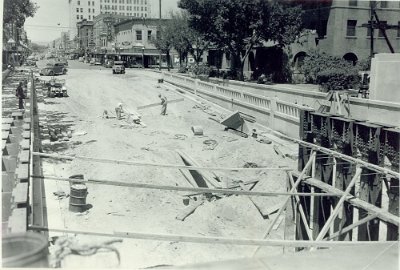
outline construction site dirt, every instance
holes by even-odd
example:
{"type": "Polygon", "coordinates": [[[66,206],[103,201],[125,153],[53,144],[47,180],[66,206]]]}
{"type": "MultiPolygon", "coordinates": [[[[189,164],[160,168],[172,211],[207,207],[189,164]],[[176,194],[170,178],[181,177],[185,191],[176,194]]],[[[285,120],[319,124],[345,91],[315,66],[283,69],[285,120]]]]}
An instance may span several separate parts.
{"type": "MultiPolygon", "coordinates": [[[[297,145],[282,141],[257,127],[258,138],[250,136],[246,138],[224,130],[224,126],[214,120],[223,120],[229,113],[203,100],[182,94],[157,82],[161,75],[155,72],[136,69],[126,70],[126,74],[113,75],[110,69],[95,67],[90,68],[85,64],[70,60],[68,75],[59,76],[65,78],[69,98],[46,98],[38,105],[42,128],[55,132],[42,142],[43,153],[112,160],[116,162],[101,163],[95,160],[75,158],[71,160],[63,159],[43,158],[43,175],[64,178],[80,174],[85,179],[182,187],[199,187],[197,176],[186,169],[136,166],[117,163],[118,160],[164,164],[186,165],[184,157],[196,162],[198,166],[231,167],[283,167],[296,168],[297,162],[289,157],[297,153],[297,145]],[[138,107],[160,102],[159,93],[169,100],[184,100],[168,104],[167,115],[161,115],[161,105],[145,108],[138,111],[138,107]],[[121,102],[125,112],[120,120],[116,119],[115,108],[121,102]],[[128,120],[128,116],[130,112],[140,113],[140,123],[128,120]],[[201,126],[203,135],[196,135],[192,129],[201,126]]],[[[81,212],[69,211],[70,182],[46,179],[45,186],[49,228],[61,228],[71,231],[86,231],[106,233],[123,232],[259,239],[263,237],[271,221],[284,200],[286,196],[253,197],[225,194],[199,194],[188,192],[147,189],[113,185],[98,185],[87,183],[86,210],[81,212]]],[[[85,257],[75,254],[65,257],[61,267],[102,267],[142,268],[160,265],[176,265],[251,257],[254,252],[254,246],[204,244],[151,240],[124,239],[111,245],[119,251],[120,263],[114,252],[99,253],[85,257]]],[[[213,180],[204,182],[209,188],[223,188],[232,187],[237,190],[249,189],[262,192],[287,192],[287,176],[285,170],[222,171],[207,171],[207,176],[213,180]]],[[[111,238],[99,236],[80,234],[68,234],[76,245],[100,245],[111,238]]],[[[283,213],[271,235],[270,239],[285,239],[285,221],[283,213]]],[[[262,247],[258,254],[263,255],[283,254],[283,247],[262,247]]],[[[55,244],[49,248],[56,266],[59,246],[55,244]]],[[[48,236],[58,238],[66,237],[67,233],[50,231],[48,236]]]]}

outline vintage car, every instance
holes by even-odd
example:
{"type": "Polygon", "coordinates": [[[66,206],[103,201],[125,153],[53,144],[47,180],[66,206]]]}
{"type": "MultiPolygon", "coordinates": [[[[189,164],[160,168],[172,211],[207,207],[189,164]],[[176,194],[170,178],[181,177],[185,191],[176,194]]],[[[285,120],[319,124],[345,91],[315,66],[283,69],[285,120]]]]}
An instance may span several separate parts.
{"type": "Polygon", "coordinates": [[[54,62],[56,63],[47,63],[46,67],[40,70],[40,75],[49,76],[59,75],[63,75],[67,73],[67,69],[63,63],[59,62],[54,62]]]}
{"type": "Polygon", "coordinates": [[[53,78],[50,81],[46,82],[45,81],[45,86],[47,89],[47,96],[52,98],[57,97],[68,97],[67,89],[65,85],[65,80],[60,80],[53,78]]]}
{"type": "Polygon", "coordinates": [[[125,70],[124,61],[115,61],[113,66],[112,68],[113,74],[117,74],[116,73],[120,74],[124,74],[125,72],[125,70]]]}

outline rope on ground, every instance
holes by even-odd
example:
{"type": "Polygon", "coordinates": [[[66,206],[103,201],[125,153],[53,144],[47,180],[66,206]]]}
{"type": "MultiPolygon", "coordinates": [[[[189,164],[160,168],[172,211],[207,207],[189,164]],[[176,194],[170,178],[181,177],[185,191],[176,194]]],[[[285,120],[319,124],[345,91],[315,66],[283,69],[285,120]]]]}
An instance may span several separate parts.
{"type": "Polygon", "coordinates": [[[55,180],[71,182],[78,183],[106,185],[148,189],[166,190],[173,191],[183,191],[187,192],[208,193],[233,194],[235,195],[258,196],[283,196],[294,195],[308,197],[312,196],[329,197],[333,196],[336,197],[341,197],[335,193],[304,193],[282,192],[269,192],[247,191],[243,190],[221,189],[190,187],[171,186],[163,185],[158,185],[138,183],[131,183],[112,181],[103,180],[97,179],[89,179],[83,180],[66,178],[49,176],[40,176],[32,175],[31,177],[36,179],[55,180]]]}
{"type": "Polygon", "coordinates": [[[32,155],[57,159],[64,159],[68,160],[79,159],[91,161],[95,162],[128,165],[140,166],[149,167],[168,168],[175,169],[201,170],[208,171],[258,171],[275,170],[288,171],[293,170],[286,166],[278,167],[261,167],[253,168],[231,167],[211,167],[195,166],[191,166],[172,164],[167,164],[153,163],[132,161],[109,159],[96,158],[81,156],[72,156],[53,154],[49,154],[37,152],[33,152],[32,155]]]}
{"type": "Polygon", "coordinates": [[[201,236],[166,234],[143,233],[139,232],[122,232],[118,231],[108,232],[81,231],[32,226],[27,229],[38,231],[46,231],[61,232],[75,234],[95,235],[100,236],[109,237],[128,238],[144,240],[186,242],[194,243],[213,244],[236,245],[259,246],[274,246],[297,247],[326,247],[349,246],[384,246],[398,241],[320,241],[298,240],[284,240],[237,238],[201,236]]]}
{"type": "Polygon", "coordinates": [[[52,257],[53,265],[56,266],[60,265],[61,262],[66,256],[71,255],[90,256],[96,254],[100,250],[108,250],[116,253],[118,261],[118,266],[120,263],[120,254],[118,249],[109,245],[116,243],[120,243],[124,240],[120,239],[114,239],[110,240],[97,244],[79,244],[74,237],[63,236],[58,238],[55,242],[53,247],[54,251],[52,257]]]}

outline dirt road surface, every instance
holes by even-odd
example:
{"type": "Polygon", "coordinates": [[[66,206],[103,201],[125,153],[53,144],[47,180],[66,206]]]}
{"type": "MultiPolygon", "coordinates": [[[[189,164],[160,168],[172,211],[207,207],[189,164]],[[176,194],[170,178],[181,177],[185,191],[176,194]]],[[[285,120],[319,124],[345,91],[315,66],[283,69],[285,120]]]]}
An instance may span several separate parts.
{"type": "MultiPolygon", "coordinates": [[[[161,76],[155,72],[129,68],[126,74],[112,75],[112,70],[71,61],[68,74],[58,78],[66,78],[69,98],[45,98],[45,102],[39,105],[40,114],[47,117],[48,127],[65,132],[72,131],[72,137],[67,141],[43,142],[43,152],[100,158],[170,164],[183,164],[182,160],[174,150],[180,150],[188,154],[203,166],[242,167],[249,161],[260,166],[295,166],[294,160],[280,158],[273,150],[273,144],[262,144],[251,138],[245,138],[226,132],[220,124],[209,119],[210,113],[220,120],[224,115],[212,106],[207,113],[198,108],[198,104],[187,98],[182,102],[168,105],[167,116],[160,116],[161,106],[140,110],[145,126],[128,124],[123,120],[101,118],[103,111],[113,112],[118,103],[122,102],[127,110],[135,110],[139,106],[159,102],[158,93],[164,94],[169,100],[181,98],[176,92],[157,87],[157,79],[161,76]],[[201,125],[204,130],[204,136],[194,136],[190,128],[195,125],[201,125]],[[204,144],[204,140],[216,140],[217,146],[212,150],[204,144]]],[[[266,231],[271,220],[263,218],[247,196],[227,196],[207,201],[183,221],[175,218],[193,204],[193,199],[188,206],[183,205],[184,192],[167,191],[87,184],[88,190],[87,201],[92,207],[85,212],[79,214],[68,211],[69,198],[58,199],[53,193],[60,191],[70,194],[70,183],[45,179],[49,227],[73,230],[104,232],[134,232],[260,239],[266,231]]],[[[75,255],[68,256],[61,264],[65,267],[117,267],[134,269],[160,265],[176,265],[247,257],[252,255],[255,246],[219,245],[126,239],[121,243],[114,244],[122,256],[119,266],[114,252],[102,252],[86,257],[75,255]]],[[[85,178],[127,182],[179,186],[191,186],[179,170],[110,164],[79,160],[65,161],[43,158],[44,175],[67,177],[77,174],[83,174],[85,178]]],[[[241,181],[260,180],[253,191],[286,191],[286,173],[282,171],[252,172],[215,172],[223,185],[231,185],[241,181]]],[[[280,204],[284,197],[260,197],[253,200],[264,210],[280,204]]],[[[79,244],[92,244],[105,241],[106,237],[83,235],[72,236],[79,244]]],[[[284,221],[274,232],[270,239],[283,239],[284,221]]],[[[262,248],[259,255],[282,253],[282,248],[262,248]]],[[[49,236],[59,236],[64,233],[51,232],[49,236]]]]}

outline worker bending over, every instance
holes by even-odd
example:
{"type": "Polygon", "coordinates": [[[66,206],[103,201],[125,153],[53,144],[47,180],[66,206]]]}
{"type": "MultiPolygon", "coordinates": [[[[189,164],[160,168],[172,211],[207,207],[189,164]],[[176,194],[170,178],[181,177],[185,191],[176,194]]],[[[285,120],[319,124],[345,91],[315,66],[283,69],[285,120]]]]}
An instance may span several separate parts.
{"type": "Polygon", "coordinates": [[[124,114],[123,105],[122,103],[118,103],[118,106],[115,108],[116,114],[117,119],[120,120],[122,115],[123,112],[124,114]]]}
{"type": "Polygon", "coordinates": [[[161,111],[161,115],[166,115],[167,105],[168,102],[166,97],[161,95],[160,93],[159,96],[160,100],[161,98],[161,104],[162,106],[161,111]]]}

